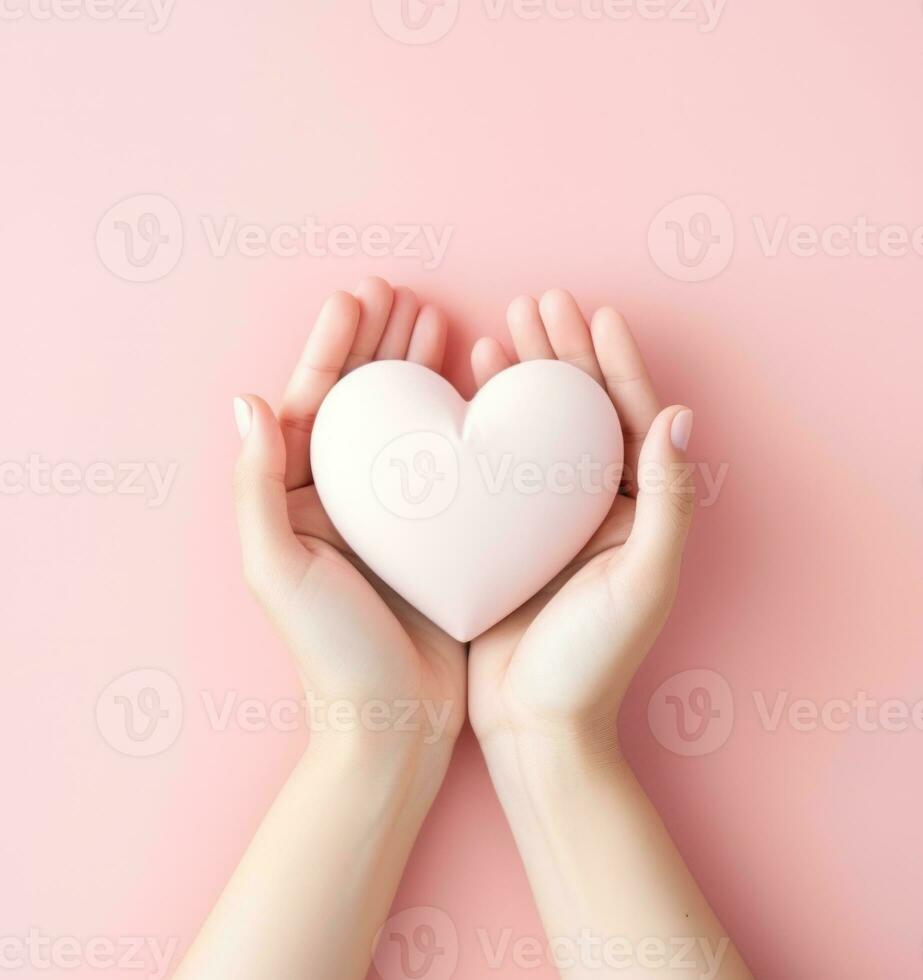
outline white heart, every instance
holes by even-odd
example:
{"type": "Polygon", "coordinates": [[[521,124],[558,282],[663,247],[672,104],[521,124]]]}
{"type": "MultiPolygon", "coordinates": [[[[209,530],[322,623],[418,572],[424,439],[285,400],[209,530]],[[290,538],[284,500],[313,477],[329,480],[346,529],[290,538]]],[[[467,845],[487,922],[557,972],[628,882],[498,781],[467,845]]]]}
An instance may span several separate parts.
{"type": "Polygon", "coordinates": [[[334,525],[357,555],[385,582],[450,635],[463,642],[475,638],[531,597],[574,558],[607,515],[617,492],[624,454],[619,418],[603,389],[581,370],[560,361],[538,360],[519,364],[493,377],[468,404],[441,375],[404,360],[375,362],[350,373],[335,386],[323,402],[312,433],[311,462],[318,494],[334,525]]]}

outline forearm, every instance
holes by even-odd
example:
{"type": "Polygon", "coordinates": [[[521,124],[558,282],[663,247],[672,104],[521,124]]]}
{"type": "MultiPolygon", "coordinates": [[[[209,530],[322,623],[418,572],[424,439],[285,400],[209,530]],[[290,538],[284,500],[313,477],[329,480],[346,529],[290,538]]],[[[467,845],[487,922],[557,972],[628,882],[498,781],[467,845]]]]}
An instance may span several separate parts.
{"type": "Polygon", "coordinates": [[[567,980],[616,976],[620,978],[688,977],[727,980],[742,980],[751,976],[708,905],[657,814],[632,773],[616,753],[587,748],[574,738],[505,733],[494,735],[484,749],[490,771],[515,836],[561,974],[567,980]]]}
{"type": "Polygon", "coordinates": [[[413,843],[441,781],[445,765],[411,746],[402,746],[393,753],[369,752],[363,747],[331,740],[311,746],[278,796],[177,975],[180,980],[340,980],[363,980],[368,970],[375,936],[387,915],[413,843]]]}

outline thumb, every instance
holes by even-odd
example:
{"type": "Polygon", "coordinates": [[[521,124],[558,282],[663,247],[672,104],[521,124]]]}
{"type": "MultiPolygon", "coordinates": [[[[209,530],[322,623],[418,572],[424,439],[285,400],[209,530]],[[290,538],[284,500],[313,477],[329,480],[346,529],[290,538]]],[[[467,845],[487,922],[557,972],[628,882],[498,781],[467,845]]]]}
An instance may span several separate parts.
{"type": "Polygon", "coordinates": [[[673,406],[662,411],[655,419],[644,441],[638,463],[638,494],[635,520],[628,544],[628,551],[649,566],[654,565],[666,575],[678,573],[687,534],[694,512],[695,490],[691,466],[686,463],[686,452],[693,428],[693,411],[683,406],[673,406]]]}
{"type": "Polygon", "coordinates": [[[237,396],[233,403],[235,419],[242,441],[234,475],[234,494],[242,550],[245,579],[255,592],[262,593],[272,584],[284,579],[285,573],[304,561],[308,554],[299,545],[290,524],[284,478],[286,457],[285,445],[279,425],[272,411],[264,400],[253,395],[237,396]]]}

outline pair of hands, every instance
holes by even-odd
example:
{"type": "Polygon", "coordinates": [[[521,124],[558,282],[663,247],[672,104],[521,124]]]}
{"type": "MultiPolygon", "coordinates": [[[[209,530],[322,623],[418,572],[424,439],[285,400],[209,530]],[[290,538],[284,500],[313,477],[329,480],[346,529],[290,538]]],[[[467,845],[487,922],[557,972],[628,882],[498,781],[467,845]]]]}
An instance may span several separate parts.
{"type": "MultiPolygon", "coordinates": [[[[204,980],[292,977],[365,978],[373,950],[401,954],[401,964],[381,975],[407,975],[405,934],[396,926],[382,948],[379,940],[412,846],[446,772],[458,732],[469,715],[524,864],[550,943],[596,938],[621,950],[604,975],[660,978],[676,971],[641,954],[662,937],[696,937],[701,976],[752,980],[617,748],[617,710],[636,668],[658,633],[672,604],[693,498],[683,459],[693,414],[679,405],[661,411],[636,346],[623,319],[610,307],[599,310],[588,325],[571,296],[559,290],[514,302],[507,317],[517,358],[562,358],[588,373],[610,394],[624,428],[627,483],[599,530],[577,558],[537,595],[466,647],[445,634],[376,578],[348,548],[324,512],[311,478],[309,454],[313,422],[326,395],[343,374],[375,358],[405,358],[440,371],[445,347],[447,323],[437,308],[419,305],[412,292],[369,278],[353,294],[337,293],[326,302],[287,388],[278,421],[264,401],[249,395],[234,402],[243,441],[235,481],[246,579],[295,655],[312,713],[311,744],[277,797],[177,975],[204,980]]],[[[510,364],[500,344],[484,338],[471,353],[478,386],[510,364]]],[[[601,975],[599,961],[581,955],[554,963],[569,980],[601,975]]]]}
{"type": "MultiPolygon", "coordinates": [[[[396,707],[386,739],[380,726],[355,725],[354,742],[373,753],[405,747],[446,764],[467,712],[483,747],[523,734],[577,742],[595,752],[612,753],[616,746],[616,715],[631,678],[662,627],[672,604],[694,497],[682,464],[692,425],[692,412],[678,405],[661,411],[640,353],[622,316],[605,306],[587,323],[572,296],[561,290],[515,300],[507,311],[509,328],[517,359],[559,358],[585,371],[608,391],[624,428],[626,481],[606,520],[576,559],[534,597],[467,647],[449,637],[381,582],[350,550],[326,516],[312,481],[309,458],[312,425],[325,396],[342,375],[374,359],[406,359],[440,372],[446,345],[447,321],[438,308],[419,304],[412,291],[370,277],[352,293],[337,292],[325,302],[285,392],[278,421],[263,399],[250,395],[235,400],[235,415],[243,440],[234,480],[246,580],[293,652],[313,705],[352,704],[359,713],[364,705],[418,705],[413,724],[396,707]]],[[[484,337],[472,350],[472,367],[478,388],[511,363],[501,344],[484,337]]],[[[314,738],[332,735],[322,723],[314,738]]]]}

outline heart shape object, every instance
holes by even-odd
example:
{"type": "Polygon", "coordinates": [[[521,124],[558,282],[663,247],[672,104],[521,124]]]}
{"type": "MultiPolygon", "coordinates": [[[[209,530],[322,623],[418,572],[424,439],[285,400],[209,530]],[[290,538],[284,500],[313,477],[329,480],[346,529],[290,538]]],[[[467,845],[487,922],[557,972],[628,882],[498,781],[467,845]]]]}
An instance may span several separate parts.
{"type": "Polygon", "coordinates": [[[617,493],[623,461],[623,443],[619,419],[604,389],[579,369],[560,361],[537,360],[516,365],[494,376],[468,404],[442,376],[408,361],[379,361],[360,367],[335,385],[320,408],[312,434],[311,461],[317,491],[331,521],[352,549],[379,577],[452,637],[467,643],[529,599],[574,558],[603,521],[617,493]]]}

